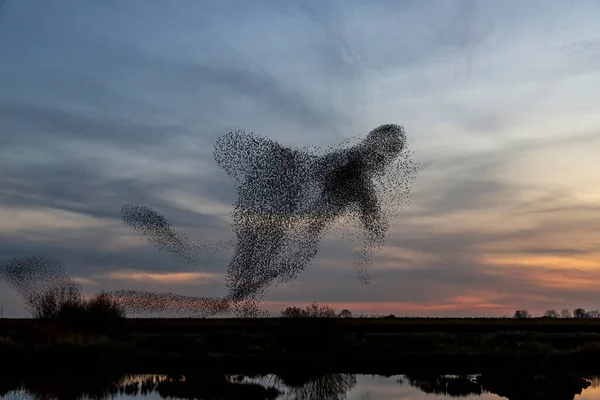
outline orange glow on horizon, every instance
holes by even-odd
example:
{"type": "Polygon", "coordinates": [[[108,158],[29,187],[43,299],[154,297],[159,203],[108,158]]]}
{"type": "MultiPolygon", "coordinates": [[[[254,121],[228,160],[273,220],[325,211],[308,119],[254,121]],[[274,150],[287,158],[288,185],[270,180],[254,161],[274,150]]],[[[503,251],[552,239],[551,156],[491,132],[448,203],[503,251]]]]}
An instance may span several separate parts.
{"type": "MultiPolygon", "coordinates": [[[[461,312],[468,313],[475,310],[480,311],[483,309],[487,309],[491,310],[493,315],[499,315],[512,314],[515,309],[513,305],[502,304],[490,302],[479,302],[471,301],[467,302],[432,303],[424,304],[419,304],[407,302],[347,302],[325,303],[338,312],[343,309],[347,309],[356,314],[393,314],[397,316],[408,315],[422,315],[426,316],[436,312],[461,312]]],[[[261,308],[271,311],[277,312],[292,306],[303,308],[314,303],[310,302],[282,302],[266,301],[261,303],[261,308]]]]}
{"type": "Polygon", "coordinates": [[[222,278],[221,274],[202,272],[190,272],[168,273],[150,273],[139,271],[124,270],[111,272],[104,276],[110,279],[121,280],[127,280],[141,282],[152,282],[166,284],[196,284],[200,281],[214,281],[219,280],[222,278]]]}
{"type": "Polygon", "coordinates": [[[579,269],[588,271],[593,270],[597,271],[600,270],[600,262],[597,258],[591,257],[546,256],[537,256],[512,254],[501,256],[485,256],[483,262],[488,265],[508,265],[515,266],[542,267],[561,270],[572,269],[579,269]]]}

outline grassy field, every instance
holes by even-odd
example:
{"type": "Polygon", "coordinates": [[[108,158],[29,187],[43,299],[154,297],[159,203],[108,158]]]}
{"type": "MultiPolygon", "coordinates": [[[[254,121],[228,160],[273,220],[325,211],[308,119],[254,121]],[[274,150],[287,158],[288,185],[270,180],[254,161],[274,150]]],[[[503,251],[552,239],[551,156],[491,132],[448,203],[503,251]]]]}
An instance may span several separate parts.
{"type": "MultiPolygon", "coordinates": [[[[286,326],[316,326],[322,324],[333,324],[346,330],[355,331],[363,330],[385,332],[409,331],[416,332],[430,331],[447,332],[495,332],[504,330],[509,331],[563,332],[600,332],[600,319],[584,319],[532,318],[524,319],[502,318],[404,318],[372,317],[374,318],[335,318],[331,319],[319,318],[245,318],[128,318],[123,321],[128,330],[133,331],[176,333],[184,331],[201,331],[249,329],[253,331],[269,331],[286,326]]],[[[0,335],[8,330],[21,329],[39,325],[40,321],[28,318],[20,319],[11,319],[5,318],[0,320],[0,335]]]]}
{"type": "Polygon", "coordinates": [[[59,327],[55,323],[24,319],[0,319],[0,357],[22,363],[32,360],[73,358],[73,362],[113,362],[136,368],[141,365],[162,368],[168,365],[194,365],[201,361],[204,365],[264,368],[275,365],[290,365],[308,360],[327,369],[356,368],[376,368],[384,369],[401,366],[428,369],[449,366],[481,369],[488,365],[554,363],[558,365],[594,366],[600,354],[600,321],[593,319],[500,319],[478,318],[472,319],[412,318],[289,319],[275,318],[271,319],[126,319],[116,326],[89,329],[84,326],[59,327]]]}

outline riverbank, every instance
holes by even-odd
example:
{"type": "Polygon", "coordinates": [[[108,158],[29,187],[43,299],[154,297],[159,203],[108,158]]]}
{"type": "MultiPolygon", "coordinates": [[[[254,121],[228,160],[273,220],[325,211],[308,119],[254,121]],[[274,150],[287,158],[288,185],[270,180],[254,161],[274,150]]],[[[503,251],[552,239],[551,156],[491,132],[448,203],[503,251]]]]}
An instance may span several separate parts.
{"type": "Polygon", "coordinates": [[[55,323],[30,320],[0,320],[0,357],[6,361],[3,368],[17,369],[47,368],[54,365],[93,368],[119,367],[130,373],[162,373],[166,370],[188,369],[200,366],[230,373],[269,373],[294,370],[300,366],[310,365],[312,369],[339,373],[392,374],[404,371],[424,371],[432,373],[480,373],[497,369],[571,369],[588,373],[600,373],[597,361],[600,354],[600,322],[595,320],[433,319],[365,319],[287,319],[127,319],[112,327],[59,326],[55,323]]]}

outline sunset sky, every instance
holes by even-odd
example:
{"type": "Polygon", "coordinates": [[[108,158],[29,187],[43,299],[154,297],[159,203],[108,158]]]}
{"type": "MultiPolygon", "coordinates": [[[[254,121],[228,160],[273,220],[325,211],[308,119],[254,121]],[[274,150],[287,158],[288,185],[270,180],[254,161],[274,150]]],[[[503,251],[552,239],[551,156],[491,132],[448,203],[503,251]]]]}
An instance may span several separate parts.
{"type": "MultiPolygon", "coordinates": [[[[441,316],[511,315],[519,307],[538,315],[548,308],[600,308],[600,4],[596,1],[359,1],[345,0],[265,1],[119,0],[88,2],[77,0],[7,0],[0,3],[0,259],[41,255],[59,259],[86,290],[145,289],[203,296],[223,296],[227,253],[204,266],[192,266],[160,252],[129,232],[119,219],[122,204],[139,204],[156,208],[194,239],[221,239],[232,235],[228,217],[236,198],[234,186],[212,158],[214,140],[233,129],[252,131],[290,146],[330,146],[389,122],[403,125],[421,168],[407,205],[391,228],[385,249],[373,259],[371,285],[360,285],[352,261],[352,242],[328,235],[312,265],[294,283],[272,288],[264,307],[275,311],[288,305],[321,302],[358,313],[441,316]]],[[[27,314],[17,292],[0,282],[0,300],[6,317],[27,314]]]]}

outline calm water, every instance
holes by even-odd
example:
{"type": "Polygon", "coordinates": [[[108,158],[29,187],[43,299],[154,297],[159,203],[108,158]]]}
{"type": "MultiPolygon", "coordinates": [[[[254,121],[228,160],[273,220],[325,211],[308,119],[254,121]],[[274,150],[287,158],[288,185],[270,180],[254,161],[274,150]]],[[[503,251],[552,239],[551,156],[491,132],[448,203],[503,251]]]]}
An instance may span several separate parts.
{"type": "Polygon", "coordinates": [[[432,375],[428,376],[397,375],[388,377],[368,375],[332,374],[318,377],[279,376],[271,375],[260,377],[230,376],[196,377],[186,376],[174,377],[158,375],[134,375],[122,377],[83,377],[67,379],[36,377],[0,377],[0,399],[159,399],[163,398],[184,399],[237,399],[252,400],[257,399],[322,400],[388,400],[451,399],[461,398],[466,400],[473,399],[555,399],[600,400],[600,378],[589,378],[582,384],[566,378],[531,379],[518,383],[506,378],[471,376],[432,375]]]}

